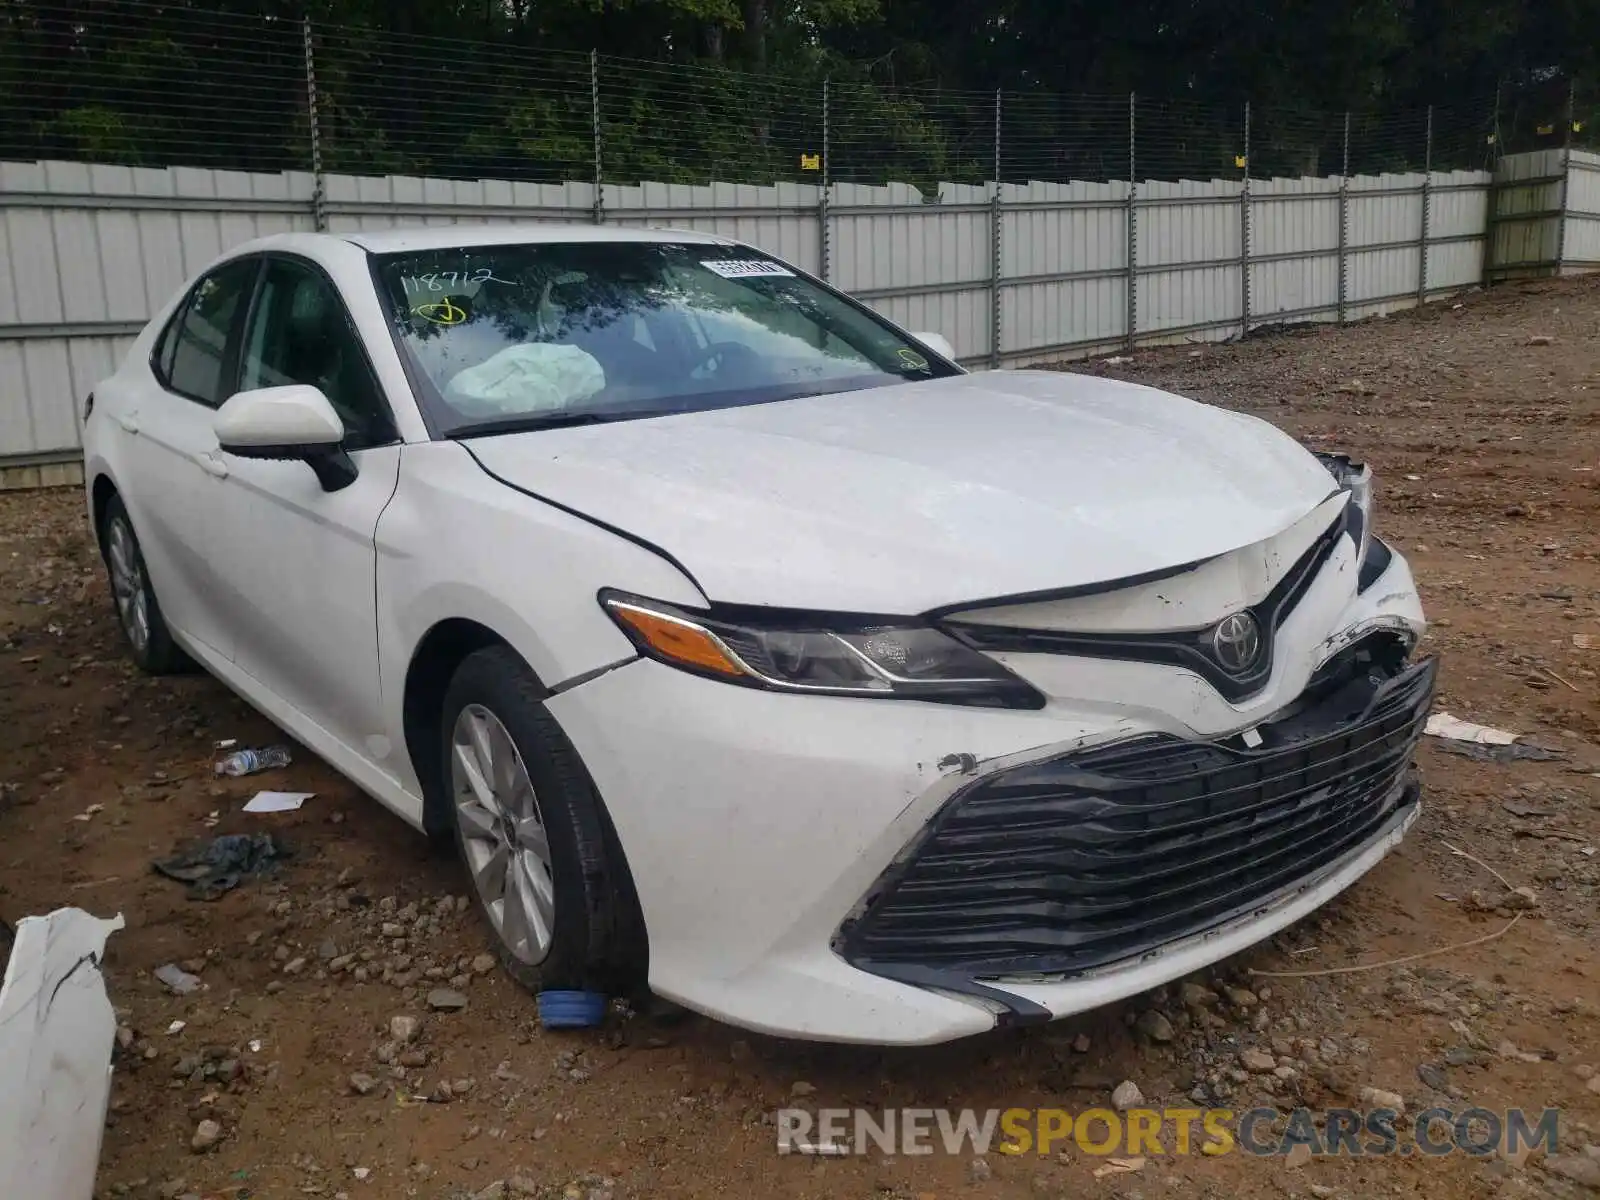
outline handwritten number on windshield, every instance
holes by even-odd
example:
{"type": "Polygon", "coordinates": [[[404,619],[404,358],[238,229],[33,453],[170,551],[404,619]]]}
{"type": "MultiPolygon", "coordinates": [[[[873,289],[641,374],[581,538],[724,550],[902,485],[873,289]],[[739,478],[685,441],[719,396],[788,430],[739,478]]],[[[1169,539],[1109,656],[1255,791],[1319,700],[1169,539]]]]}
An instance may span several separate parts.
{"type": "Polygon", "coordinates": [[[427,291],[436,293],[448,291],[459,286],[475,285],[491,282],[510,284],[514,282],[494,275],[491,267],[482,267],[474,270],[466,270],[442,272],[430,272],[415,276],[403,276],[401,280],[403,289],[408,292],[427,291]]]}

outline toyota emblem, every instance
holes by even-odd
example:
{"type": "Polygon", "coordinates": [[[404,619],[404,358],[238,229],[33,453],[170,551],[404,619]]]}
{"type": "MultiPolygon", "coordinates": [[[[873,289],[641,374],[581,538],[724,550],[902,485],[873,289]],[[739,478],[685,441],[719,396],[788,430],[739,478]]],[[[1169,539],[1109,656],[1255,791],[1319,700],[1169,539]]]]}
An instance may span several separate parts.
{"type": "Polygon", "coordinates": [[[1247,612],[1238,612],[1225,617],[1214,628],[1211,634],[1211,648],[1216,661],[1229,673],[1243,673],[1255,666],[1261,653],[1262,643],[1260,628],[1255,618],[1247,612]]]}

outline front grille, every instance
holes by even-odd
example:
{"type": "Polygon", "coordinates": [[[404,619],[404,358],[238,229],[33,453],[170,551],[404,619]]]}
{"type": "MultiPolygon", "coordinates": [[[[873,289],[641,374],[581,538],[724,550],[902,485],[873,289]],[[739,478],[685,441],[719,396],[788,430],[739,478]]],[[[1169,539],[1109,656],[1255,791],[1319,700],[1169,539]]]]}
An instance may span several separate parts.
{"type": "Polygon", "coordinates": [[[1408,783],[1411,760],[1431,702],[1436,670],[1433,659],[1398,671],[1378,670],[1333,682],[1324,695],[1303,697],[1280,722],[1261,725],[1262,744],[1252,749],[1239,742],[1192,742],[1164,735],[1144,737],[998,772],[956,795],[878,886],[859,915],[840,929],[836,947],[854,965],[886,975],[932,970],[972,979],[1025,974],[1070,975],[1117,962],[1229,921],[1276,898],[1376,837],[1416,795],[1408,783]]]}

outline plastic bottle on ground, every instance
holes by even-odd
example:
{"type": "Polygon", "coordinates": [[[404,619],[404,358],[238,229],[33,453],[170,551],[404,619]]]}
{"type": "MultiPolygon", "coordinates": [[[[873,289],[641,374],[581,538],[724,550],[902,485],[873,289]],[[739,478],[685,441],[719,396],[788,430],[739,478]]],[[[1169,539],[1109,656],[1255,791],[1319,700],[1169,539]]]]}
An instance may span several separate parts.
{"type": "Polygon", "coordinates": [[[280,744],[260,749],[243,749],[234,752],[215,762],[215,773],[220,776],[244,776],[289,765],[291,756],[289,748],[280,744]]]}

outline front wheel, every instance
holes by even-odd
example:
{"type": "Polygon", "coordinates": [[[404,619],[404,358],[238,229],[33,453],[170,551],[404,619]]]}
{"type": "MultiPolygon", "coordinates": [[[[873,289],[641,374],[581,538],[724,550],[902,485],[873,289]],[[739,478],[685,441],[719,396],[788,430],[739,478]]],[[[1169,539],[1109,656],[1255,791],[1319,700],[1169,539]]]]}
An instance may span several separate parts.
{"type": "Polygon", "coordinates": [[[572,746],[543,705],[543,695],[529,668],[509,648],[498,646],[476,651],[461,663],[447,691],[442,716],[444,783],[450,801],[457,844],[498,957],[510,975],[529,990],[588,989],[611,992],[633,983],[629,935],[637,909],[627,872],[599,800],[572,746]]]}
{"type": "Polygon", "coordinates": [[[140,668],[152,675],[172,674],[186,669],[191,661],[173,639],[156,598],[137,537],[126,509],[119,497],[113,496],[107,505],[101,536],[101,543],[117,618],[132,657],[140,668]]]}

